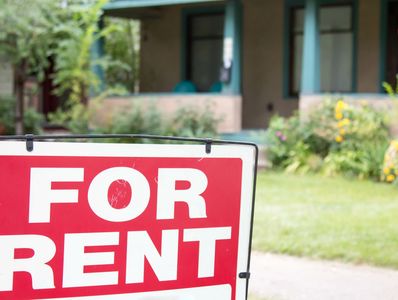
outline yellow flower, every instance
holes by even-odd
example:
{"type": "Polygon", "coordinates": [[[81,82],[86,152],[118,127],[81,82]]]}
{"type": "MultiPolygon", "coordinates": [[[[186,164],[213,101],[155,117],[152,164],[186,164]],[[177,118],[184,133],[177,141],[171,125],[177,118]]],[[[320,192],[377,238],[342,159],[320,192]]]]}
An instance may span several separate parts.
{"type": "Polygon", "coordinates": [[[390,174],[390,168],[386,167],[383,169],[383,173],[386,175],[390,174]]]}
{"type": "Polygon", "coordinates": [[[343,128],[342,127],[339,131],[340,135],[343,136],[346,134],[346,130],[343,128]]]}
{"type": "Polygon", "coordinates": [[[398,152],[398,141],[392,141],[392,144],[396,151],[397,150],[398,152]]]}
{"type": "Polygon", "coordinates": [[[393,182],[395,180],[395,176],[393,175],[389,175],[386,177],[386,181],[389,182],[393,182]]]}
{"type": "Polygon", "coordinates": [[[344,140],[342,136],[338,135],[340,136],[336,136],[335,141],[338,143],[344,142],[342,141],[344,140]]]}
{"type": "Polygon", "coordinates": [[[350,120],[346,118],[345,118],[341,120],[337,123],[338,128],[343,128],[341,127],[348,126],[350,124],[350,120]]]}
{"type": "Polygon", "coordinates": [[[336,112],[339,111],[346,109],[348,106],[344,101],[340,100],[336,103],[336,108],[335,106],[336,112]]]}
{"type": "Polygon", "coordinates": [[[338,121],[339,120],[343,119],[343,114],[341,112],[337,112],[335,113],[335,117],[338,121]]]}

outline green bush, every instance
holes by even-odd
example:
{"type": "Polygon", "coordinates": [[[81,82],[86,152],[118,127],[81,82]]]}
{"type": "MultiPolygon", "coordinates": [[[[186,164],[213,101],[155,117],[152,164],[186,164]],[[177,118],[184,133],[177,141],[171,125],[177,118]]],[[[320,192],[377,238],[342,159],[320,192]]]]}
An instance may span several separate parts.
{"type": "Polygon", "coordinates": [[[324,174],[330,176],[340,174],[362,178],[379,179],[383,163],[384,153],[388,146],[389,136],[388,121],[384,112],[375,110],[362,102],[355,106],[351,106],[341,100],[336,101],[328,100],[309,114],[305,120],[300,120],[297,114],[289,118],[274,117],[271,121],[267,136],[269,158],[274,166],[283,168],[291,172],[301,172],[320,171],[324,174]]]}
{"type": "MultiPolygon", "coordinates": [[[[0,97],[0,134],[5,134],[9,135],[11,134],[15,134],[15,100],[10,97],[0,97]]],[[[44,121],[44,116],[36,111],[32,108],[27,108],[24,113],[24,125],[25,133],[39,134],[42,130],[41,126],[44,121]]]]}
{"type": "Polygon", "coordinates": [[[398,140],[393,140],[387,150],[384,156],[383,169],[382,175],[381,177],[382,181],[384,181],[390,183],[394,183],[398,185],[398,140]]]}
{"type": "MultiPolygon", "coordinates": [[[[170,136],[193,137],[216,137],[218,131],[216,131],[219,120],[214,117],[208,108],[201,111],[194,108],[184,108],[179,110],[173,115],[166,118],[162,116],[158,109],[153,106],[145,109],[139,105],[135,105],[131,110],[127,111],[123,115],[114,116],[111,123],[105,128],[98,127],[96,131],[104,133],[119,134],[145,134],[170,136]]],[[[117,139],[118,141],[127,142],[155,142],[150,140],[117,139]]]]}
{"type": "Polygon", "coordinates": [[[15,116],[14,109],[14,104],[12,103],[15,101],[11,98],[0,98],[0,130],[1,134],[14,134],[15,130],[14,129],[15,116]]]}
{"type": "Polygon", "coordinates": [[[193,137],[202,138],[209,137],[209,138],[217,136],[217,126],[220,120],[213,115],[210,108],[208,106],[203,110],[199,110],[193,107],[186,107],[178,110],[172,118],[169,126],[169,130],[168,135],[188,137],[193,137]]]}

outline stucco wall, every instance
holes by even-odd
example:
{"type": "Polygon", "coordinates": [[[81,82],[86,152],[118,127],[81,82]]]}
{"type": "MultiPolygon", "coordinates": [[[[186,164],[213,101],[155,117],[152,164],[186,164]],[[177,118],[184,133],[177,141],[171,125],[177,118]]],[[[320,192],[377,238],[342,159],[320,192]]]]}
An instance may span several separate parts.
{"type": "Polygon", "coordinates": [[[298,99],[283,99],[283,61],[284,7],[284,1],[244,0],[243,37],[244,42],[243,49],[243,127],[250,128],[266,127],[271,116],[277,113],[281,115],[289,115],[294,110],[298,108],[298,99]]]}
{"type": "Polygon", "coordinates": [[[181,27],[181,6],[166,6],[160,8],[160,17],[144,19],[141,24],[141,36],[140,89],[141,92],[170,92],[177,83],[181,80],[180,75],[181,27]]]}
{"type": "Polygon", "coordinates": [[[360,93],[378,92],[380,87],[379,65],[380,63],[380,11],[381,5],[380,0],[358,0],[358,36],[357,40],[358,44],[357,61],[357,91],[360,93]]]}

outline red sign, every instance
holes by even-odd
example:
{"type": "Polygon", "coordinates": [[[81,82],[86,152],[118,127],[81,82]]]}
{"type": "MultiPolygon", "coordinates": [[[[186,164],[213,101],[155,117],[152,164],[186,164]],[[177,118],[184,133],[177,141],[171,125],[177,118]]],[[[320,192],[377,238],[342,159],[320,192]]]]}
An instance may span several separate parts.
{"type": "Polygon", "coordinates": [[[206,154],[203,146],[186,146],[55,143],[35,143],[34,152],[26,152],[24,142],[0,142],[0,299],[133,299],[245,299],[246,281],[237,275],[246,271],[250,226],[254,157],[252,147],[238,146],[213,146],[211,154],[206,154]]]}

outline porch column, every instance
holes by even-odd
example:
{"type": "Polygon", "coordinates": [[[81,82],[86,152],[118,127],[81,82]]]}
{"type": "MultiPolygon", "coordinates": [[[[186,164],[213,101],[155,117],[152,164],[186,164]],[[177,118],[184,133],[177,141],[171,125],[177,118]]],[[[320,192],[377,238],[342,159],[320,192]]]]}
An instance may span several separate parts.
{"type": "MultiPolygon", "coordinates": [[[[104,55],[104,38],[100,38],[95,41],[94,42],[91,48],[91,61],[94,62],[99,59],[104,55]]],[[[105,88],[105,76],[103,68],[98,64],[93,64],[92,68],[92,72],[96,75],[99,81],[97,89],[102,92],[105,88]]],[[[104,21],[102,17],[98,23],[98,30],[101,31],[104,25],[104,21]]],[[[94,93],[99,91],[91,91],[91,93],[94,93]]]]}
{"type": "Polygon", "coordinates": [[[224,69],[223,73],[223,93],[234,94],[241,94],[241,46],[242,40],[241,41],[242,8],[241,0],[227,0],[225,8],[224,38],[223,53],[223,65],[224,69]]]}
{"type": "Polygon", "coordinates": [[[304,27],[303,50],[302,66],[301,85],[301,93],[306,94],[320,93],[320,49],[319,26],[319,5],[318,0],[306,0],[304,20],[304,27]]]}

